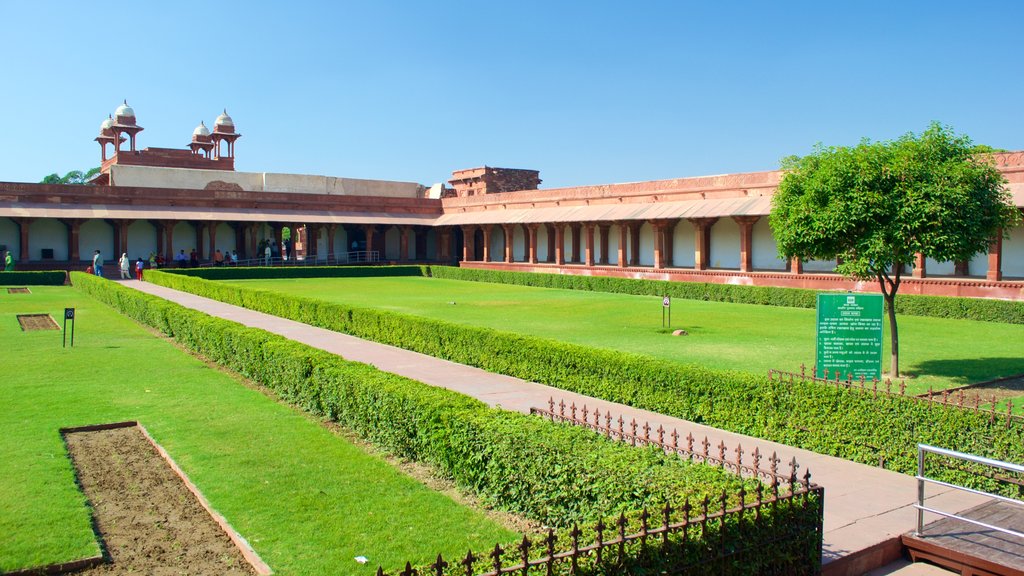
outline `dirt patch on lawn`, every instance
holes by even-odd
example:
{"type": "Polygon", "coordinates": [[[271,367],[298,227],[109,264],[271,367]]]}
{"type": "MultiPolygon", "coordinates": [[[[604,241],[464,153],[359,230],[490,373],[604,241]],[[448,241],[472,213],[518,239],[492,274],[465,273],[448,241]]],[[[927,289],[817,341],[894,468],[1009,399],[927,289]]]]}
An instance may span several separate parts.
{"type": "Polygon", "coordinates": [[[59,330],[60,328],[50,315],[46,314],[24,314],[16,316],[23,331],[48,330],[59,330]]]}
{"type": "Polygon", "coordinates": [[[997,404],[1008,398],[1018,397],[1024,395],[1024,375],[1014,377],[980,384],[967,389],[964,392],[967,397],[971,397],[971,405],[973,406],[973,395],[980,395],[982,404],[991,404],[994,396],[997,404]]]}
{"type": "Polygon", "coordinates": [[[236,546],[160,456],[138,427],[132,426],[105,430],[66,433],[65,438],[83,490],[93,509],[96,526],[101,536],[101,545],[110,563],[82,571],[77,574],[173,574],[248,575],[256,574],[236,546]]]}
{"type": "Polygon", "coordinates": [[[25,287],[12,287],[7,289],[8,294],[29,294],[30,292],[29,288],[25,287]]]}

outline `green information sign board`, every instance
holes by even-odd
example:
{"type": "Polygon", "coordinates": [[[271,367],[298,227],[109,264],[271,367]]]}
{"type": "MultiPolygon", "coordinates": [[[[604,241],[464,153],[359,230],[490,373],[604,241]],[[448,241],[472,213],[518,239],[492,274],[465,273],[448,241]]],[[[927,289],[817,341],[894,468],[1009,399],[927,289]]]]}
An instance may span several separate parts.
{"type": "Polygon", "coordinates": [[[869,380],[873,378],[881,379],[883,309],[884,305],[882,295],[848,294],[819,294],[817,298],[817,347],[816,364],[818,377],[834,376],[836,369],[844,379],[851,373],[856,380],[863,376],[869,380]]]}

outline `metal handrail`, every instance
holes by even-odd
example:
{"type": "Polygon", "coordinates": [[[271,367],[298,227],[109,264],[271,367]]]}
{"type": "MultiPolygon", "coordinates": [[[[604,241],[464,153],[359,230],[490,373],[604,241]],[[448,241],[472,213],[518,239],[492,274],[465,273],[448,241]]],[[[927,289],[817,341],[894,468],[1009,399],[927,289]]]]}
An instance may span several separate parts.
{"type": "Polygon", "coordinates": [[[957,514],[941,511],[924,505],[925,495],[925,482],[988,497],[1013,504],[1024,505],[1021,501],[995,494],[977,490],[926,477],[925,472],[925,455],[931,453],[1006,471],[1024,474],[1024,466],[919,443],[918,448],[918,472],[915,477],[918,482],[918,501],[914,506],[918,511],[917,529],[914,536],[923,537],[924,519],[925,512],[936,514],[944,517],[956,519],[989,529],[1019,537],[1024,539],[1024,533],[1012,529],[995,526],[957,514]]]}

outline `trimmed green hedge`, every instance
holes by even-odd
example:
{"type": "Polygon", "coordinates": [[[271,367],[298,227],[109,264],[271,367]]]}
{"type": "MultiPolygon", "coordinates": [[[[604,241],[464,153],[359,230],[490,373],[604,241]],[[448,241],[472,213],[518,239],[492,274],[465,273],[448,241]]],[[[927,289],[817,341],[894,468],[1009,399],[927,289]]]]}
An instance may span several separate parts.
{"type": "Polygon", "coordinates": [[[341,423],[364,437],[402,457],[432,463],[463,486],[473,489],[493,504],[543,522],[561,525],[596,518],[595,514],[624,512],[661,503],[739,490],[739,478],[712,467],[695,465],[652,449],[637,450],[578,428],[557,425],[543,419],[491,408],[476,399],[380,371],[263,331],[242,327],[121,286],[76,273],[75,286],[137,320],[167,333],[185,346],[275,391],[285,400],[315,414],[341,423]]]}
{"type": "Polygon", "coordinates": [[[64,285],[67,278],[67,273],[63,271],[0,271],[0,285],[13,286],[42,285],[64,285]]]}
{"type": "MultiPolygon", "coordinates": [[[[1020,426],[1006,427],[1001,418],[991,424],[987,415],[896,396],[873,398],[871,393],[808,382],[781,383],[756,374],[683,365],[642,355],[595,348],[379,310],[359,308],[168,274],[153,274],[155,283],[282,317],[500,373],[733,431],[872,465],[884,461],[886,467],[911,475],[916,471],[916,443],[921,442],[1009,461],[1024,460],[1020,426]]],[[[946,470],[940,478],[986,489],[998,489],[997,484],[962,471],[946,470]]]]}
{"type": "Polygon", "coordinates": [[[425,266],[381,266],[289,266],[267,267],[232,267],[228,266],[195,268],[173,268],[163,269],[159,271],[212,280],[230,279],[234,280],[247,279],[312,278],[380,277],[385,276],[426,276],[425,266]]]}
{"type": "MultiPolygon", "coordinates": [[[[641,295],[666,295],[684,299],[755,304],[815,309],[818,291],[807,289],[634,279],[594,276],[568,275],[475,269],[446,266],[432,266],[430,270],[432,276],[437,278],[541,287],[641,295]]],[[[896,306],[898,314],[1020,324],[1024,324],[1024,302],[986,299],[913,295],[897,295],[896,306]]]]}
{"type": "MultiPolygon", "coordinates": [[[[742,483],[750,493],[755,480],[742,480],[715,467],[693,464],[652,448],[636,448],[607,439],[584,428],[559,425],[546,420],[491,408],[464,395],[419,383],[300,344],[280,336],[213,317],[90,275],[71,273],[75,287],[144,324],[160,330],[188,348],[268,388],[293,405],[346,426],[363,437],[403,457],[429,463],[491,504],[548,524],[565,526],[623,512],[634,518],[642,507],[656,508],[663,502],[697,501],[707,496],[714,502],[720,493],[735,494],[742,483]]],[[[688,541],[672,538],[668,544],[629,545],[624,563],[596,563],[585,558],[583,574],[641,573],[682,561],[696,561],[716,548],[721,531],[729,538],[762,546],[757,551],[729,560],[729,574],[759,574],[769,567],[785,565],[794,573],[816,573],[820,560],[820,498],[814,494],[764,508],[758,516],[711,523],[705,536],[693,530],[688,541]]],[[[153,272],[146,278],[173,283],[216,284],[182,275],[153,272]]],[[[693,573],[720,573],[719,567],[711,564],[693,573]]],[[[562,531],[559,548],[569,547],[569,536],[562,531]]],[[[509,562],[516,558],[516,549],[507,545],[509,562]]]]}

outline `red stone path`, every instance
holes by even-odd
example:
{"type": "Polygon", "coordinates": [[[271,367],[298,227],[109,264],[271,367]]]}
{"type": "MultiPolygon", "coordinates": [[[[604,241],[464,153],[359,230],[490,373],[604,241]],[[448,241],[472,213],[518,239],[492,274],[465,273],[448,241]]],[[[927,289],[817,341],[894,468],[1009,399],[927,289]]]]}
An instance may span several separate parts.
{"type": "MultiPolygon", "coordinates": [[[[899,535],[916,527],[916,482],[913,477],[723,430],[498,374],[295,322],[144,282],[118,281],[125,285],[218,317],[269,331],[354,361],[370,364],[382,370],[475,397],[490,405],[526,413],[533,407],[546,407],[550,397],[618,414],[670,430],[675,429],[684,437],[691,432],[697,439],[707,437],[714,446],[722,442],[731,447],[741,444],[748,455],[756,447],[764,454],[775,452],[784,462],[796,457],[802,471],[810,469],[813,481],[825,487],[825,504],[823,560],[825,574],[860,574],[894,560],[899,535]]],[[[929,487],[929,506],[948,511],[962,511],[987,501],[983,498],[939,487],[929,487]]]]}

